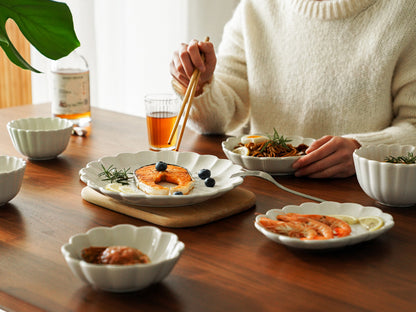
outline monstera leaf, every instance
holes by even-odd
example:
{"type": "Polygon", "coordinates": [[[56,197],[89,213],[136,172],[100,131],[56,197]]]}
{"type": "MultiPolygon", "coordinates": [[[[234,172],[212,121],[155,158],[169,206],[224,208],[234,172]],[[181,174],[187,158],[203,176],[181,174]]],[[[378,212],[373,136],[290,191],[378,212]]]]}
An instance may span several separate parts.
{"type": "Polygon", "coordinates": [[[36,72],[40,72],[32,67],[19,53],[13,45],[8,36],[5,28],[6,22],[9,18],[14,20],[22,33],[31,44],[42,54],[48,58],[55,60],[67,55],[76,48],[81,45],[74,31],[72,16],[71,12],[66,4],[49,0],[0,0],[0,47],[3,49],[10,61],[22,68],[36,72]]]}

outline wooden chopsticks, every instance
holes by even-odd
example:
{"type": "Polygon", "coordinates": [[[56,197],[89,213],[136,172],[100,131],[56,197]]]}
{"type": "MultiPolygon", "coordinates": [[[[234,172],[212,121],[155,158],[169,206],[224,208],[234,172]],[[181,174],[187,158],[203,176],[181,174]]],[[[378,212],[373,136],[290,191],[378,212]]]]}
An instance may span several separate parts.
{"type": "MultiPolygon", "coordinates": [[[[200,76],[200,71],[196,68],[193,72],[189,83],[184,96],[182,104],[172,131],[168,140],[168,144],[171,143],[179,125],[183,113],[186,107],[186,111],[180,133],[177,139],[176,150],[178,152],[182,139],[183,135],[189,115],[192,104],[193,99],[196,91],[200,76]]],[[[205,37],[205,42],[209,42],[209,37],[205,37]]],[[[203,61],[205,61],[204,55],[201,55],[203,61]]]]}

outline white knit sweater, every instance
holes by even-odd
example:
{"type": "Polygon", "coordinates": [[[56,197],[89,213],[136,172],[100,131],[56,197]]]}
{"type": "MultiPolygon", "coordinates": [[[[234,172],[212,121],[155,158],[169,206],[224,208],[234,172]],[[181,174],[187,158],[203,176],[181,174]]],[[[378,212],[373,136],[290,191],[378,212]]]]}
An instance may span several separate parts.
{"type": "Polygon", "coordinates": [[[240,128],[249,121],[251,133],[262,132],[273,134],[273,127],[281,134],[318,138],[324,135],[341,135],[355,138],[362,144],[389,143],[416,144],[416,0],[333,0],[325,1],[303,0],[242,0],[224,31],[223,39],[218,52],[218,62],[213,81],[204,88],[203,94],[195,98],[190,116],[192,127],[201,133],[228,133],[240,128]]]}

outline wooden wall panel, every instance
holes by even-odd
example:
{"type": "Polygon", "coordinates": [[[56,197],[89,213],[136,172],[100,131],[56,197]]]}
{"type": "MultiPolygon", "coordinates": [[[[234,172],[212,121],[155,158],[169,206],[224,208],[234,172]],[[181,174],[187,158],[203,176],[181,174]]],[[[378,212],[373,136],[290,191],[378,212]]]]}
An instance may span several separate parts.
{"type": "MultiPolygon", "coordinates": [[[[0,108],[23,105],[32,103],[31,75],[31,71],[22,69],[11,62],[1,48],[0,51],[0,108]]],[[[9,37],[13,43],[13,44],[26,61],[30,62],[30,44],[21,33],[15,22],[10,19],[7,22],[6,27],[9,37]]]]}

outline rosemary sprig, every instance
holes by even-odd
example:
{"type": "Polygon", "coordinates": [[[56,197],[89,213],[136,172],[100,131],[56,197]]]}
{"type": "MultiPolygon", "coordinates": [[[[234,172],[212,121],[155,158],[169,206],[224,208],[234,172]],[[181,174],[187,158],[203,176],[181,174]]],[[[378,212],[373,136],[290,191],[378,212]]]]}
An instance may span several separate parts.
{"type": "Polygon", "coordinates": [[[281,146],[285,148],[285,149],[289,149],[289,146],[288,148],[287,143],[291,142],[291,140],[287,138],[286,139],[283,135],[281,136],[280,136],[275,128],[273,128],[274,132],[273,135],[268,135],[269,139],[270,140],[266,142],[260,151],[260,152],[264,152],[269,145],[274,146],[281,146]]]}
{"type": "Polygon", "coordinates": [[[385,162],[393,163],[412,164],[416,163],[416,155],[413,155],[413,152],[407,152],[409,153],[405,156],[399,156],[397,157],[389,156],[385,158],[385,162]]]}
{"type": "Polygon", "coordinates": [[[102,181],[110,181],[108,182],[113,183],[115,182],[120,183],[123,185],[129,185],[129,180],[133,178],[132,177],[133,173],[129,172],[130,168],[126,169],[120,169],[120,170],[111,165],[107,168],[102,164],[101,165],[103,171],[97,175],[100,177],[104,176],[105,178],[102,179],[102,181]]]}

